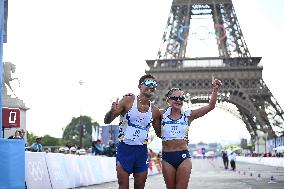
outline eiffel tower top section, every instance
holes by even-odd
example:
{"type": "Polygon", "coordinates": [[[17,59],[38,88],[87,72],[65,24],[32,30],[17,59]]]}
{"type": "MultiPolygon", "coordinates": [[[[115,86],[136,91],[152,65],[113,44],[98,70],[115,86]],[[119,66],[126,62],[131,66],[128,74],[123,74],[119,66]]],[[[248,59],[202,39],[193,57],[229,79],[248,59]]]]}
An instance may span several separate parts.
{"type": "MultiPolygon", "coordinates": [[[[167,26],[163,36],[162,43],[157,55],[157,60],[181,59],[193,57],[189,47],[194,46],[192,38],[197,38],[205,43],[211,38],[215,46],[216,56],[208,56],[206,57],[230,58],[234,58],[238,57],[247,58],[251,57],[243,36],[233,5],[232,0],[173,0],[170,13],[167,22],[167,26]]],[[[205,53],[208,49],[202,48],[205,53]]],[[[204,57],[202,56],[194,56],[197,57],[204,57]]]]}

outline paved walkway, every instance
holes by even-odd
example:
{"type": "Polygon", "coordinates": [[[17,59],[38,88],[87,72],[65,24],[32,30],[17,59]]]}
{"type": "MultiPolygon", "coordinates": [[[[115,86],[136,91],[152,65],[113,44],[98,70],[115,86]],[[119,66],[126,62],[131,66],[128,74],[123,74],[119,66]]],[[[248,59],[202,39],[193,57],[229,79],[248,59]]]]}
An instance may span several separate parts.
{"type": "MultiPolygon", "coordinates": [[[[193,189],[284,189],[284,168],[275,167],[259,165],[243,163],[237,163],[237,170],[235,171],[224,170],[221,159],[216,160],[198,159],[194,159],[193,162],[193,167],[190,182],[188,188],[193,189]],[[272,184],[267,183],[270,181],[271,175],[276,179],[276,183],[272,184]]],[[[149,176],[146,183],[145,189],[166,189],[164,182],[163,177],[160,173],[159,175],[149,176]]],[[[117,182],[111,182],[98,185],[87,187],[81,187],[87,189],[117,189],[118,187],[117,182]]],[[[133,178],[130,181],[130,189],[133,189],[133,178]]]]}

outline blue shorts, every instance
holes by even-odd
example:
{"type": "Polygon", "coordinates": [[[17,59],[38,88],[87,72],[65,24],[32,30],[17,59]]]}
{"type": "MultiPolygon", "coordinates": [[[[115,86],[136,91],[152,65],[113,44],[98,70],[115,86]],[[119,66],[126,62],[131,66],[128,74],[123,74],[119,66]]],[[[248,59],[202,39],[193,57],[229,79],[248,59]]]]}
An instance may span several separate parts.
{"type": "Polygon", "coordinates": [[[176,170],[179,166],[185,159],[190,158],[191,158],[191,156],[188,150],[183,150],[183,151],[167,152],[163,152],[162,155],[162,159],[167,162],[171,165],[172,165],[176,170]]]}
{"type": "Polygon", "coordinates": [[[148,153],[147,146],[146,144],[142,145],[128,145],[123,142],[119,142],[117,145],[117,150],[116,161],[119,162],[125,171],[130,174],[133,173],[137,173],[141,172],[148,171],[148,153]]]}

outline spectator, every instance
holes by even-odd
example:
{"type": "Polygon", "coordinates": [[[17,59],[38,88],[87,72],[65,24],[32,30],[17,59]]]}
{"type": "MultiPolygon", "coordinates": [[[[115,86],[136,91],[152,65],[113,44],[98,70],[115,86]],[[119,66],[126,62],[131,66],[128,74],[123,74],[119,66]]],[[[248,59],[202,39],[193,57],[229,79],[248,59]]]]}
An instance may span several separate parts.
{"type": "MultiPolygon", "coordinates": [[[[24,129],[19,129],[21,130],[16,130],[14,136],[12,134],[9,138],[8,136],[8,139],[24,139],[25,132],[24,129]]],[[[27,149],[28,146],[26,142],[25,143],[25,151],[31,151],[27,149]]]]}
{"type": "Polygon", "coordinates": [[[95,146],[97,143],[97,141],[92,141],[91,146],[91,153],[94,155],[96,155],[96,150],[95,146]]]}
{"type": "Polygon", "coordinates": [[[65,150],[65,154],[69,154],[70,150],[69,147],[65,146],[64,148],[65,150]]]}
{"type": "Polygon", "coordinates": [[[20,129],[20,138],[24,139],[25,134],[25,130],[24,129],[20,129]]]}
{"type": "Polygon", "coordinates": [[[229,163],[227,152],[226,151],[222,151],[222,156],[223,162],[225,169],[228,169],[228,161],[229,163]]]}
{"type": "Polygon", "coordinates": [[[236,165],[236,154],[234,151],[230,153],[229,158],[231,167],[233,171],[235,171],[236,165]]]}
{"type": "Polygon", "coordinates": [[[105,150],[104,154],[109,157],[116,157],[116,144],[111,140],[110,139],[108,145],[105,149],[105,150]]]}
{"type": "MultiPolygon", "coordinates": [[[[24,129],[20,129],[20,138],[25,140],[25,138],[25,133],[26,133],[24,129]]],[[[25,143],[25,148],[29,147],[28,146],[28,143],[27,145],[26,140],[25,143]]]]}
{"type": "Polygon", "coordinates": [[[79,155],[86,155],[87,153],[85,149],[83,148],[81,148],[78,152],[79,155]]]}
{"type": "Polygon", "coordinates": [[[59,149],[59,153],[61,153],[65,154],[65,148],[64,147],[60,147],[59,149]]]}
{"type": "Polygon", "coordinates": [[[45,149],[46,154],[47,153],[50,153],[51,152],[51,148],[49,148],[45,149]]]}
{"type": "Polygon", "coordinates": [[[20,130],[16,130],[13,137],[13,135],[12,134],[9,138],[8,136],[8,139],[21,139],[21,131],[20,130]]]}
{"type": "Polygon", "coordinates": [[[43,152],[43,147],[41,143],[41,141],[42,137],[36,136],[36,140],[31,146],[32,153],[33,152],[43,152]]]}
{"type": "Polygon", "coordinates": [[[99,139],[96,141],[92,142],[92,153],[95,153],[95,155],[104,155],[104,149],[102,143],[100,139],[99,139]]]}
{"type": "Polygon", "coordinates": [[[70,150],[70,154],[76,154],[76,147],[71,147],[70,150]]]}
{"type": "Polygon", "coordinates": [[[14,139],[21,139],[22,138],[21,135],[22,135],[20,130],[16,130],[15,134],[14,139]]]}

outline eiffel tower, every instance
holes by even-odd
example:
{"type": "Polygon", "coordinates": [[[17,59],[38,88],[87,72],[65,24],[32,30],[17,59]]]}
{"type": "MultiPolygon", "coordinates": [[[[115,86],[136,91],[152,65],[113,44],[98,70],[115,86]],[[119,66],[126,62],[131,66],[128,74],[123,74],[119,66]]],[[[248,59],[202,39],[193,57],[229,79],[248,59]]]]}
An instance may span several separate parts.
{"type": "Polygon", "coordinates": [[[165,31],[163,35],[162,42],[156,59],[146,61],[150,69],[145,72],[155,76],[159,82],[159,86],[157,90],[157,96],[153,101],[160,107],[165,107],[165,95],[168,90],[173,87],[183,88],[190,104],[208,103],[211,95],[211,86],[212,76],[222,80],[223,85],[219,95],[217,107],[221,107],[235,115],[245,123],[247,129],[250,134],[253,141],[260,135],[261,131],[267,134],[267,140],[283,134],[284,126],[283,110],[282,109],[265,83],[262,77],[262,73],[263,67],[260,65],[261,57],[252,57],[246,44],[231,0],[173,0],[165,31]],[[198,40],[205,45],[196,46],[201,50],[202,56],[192,57],[185,55],[197,53],[192,46],[197,44],[198,40]],[[214,45],[215,55],[207,50],[214,45]],[[204,56],[207,52],[210,56],[204,56]],[[213,44],[208,42],[213,40],[213,44]]]}

